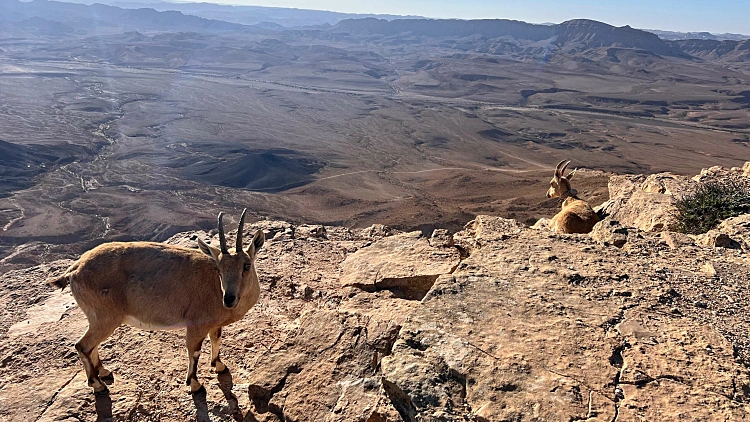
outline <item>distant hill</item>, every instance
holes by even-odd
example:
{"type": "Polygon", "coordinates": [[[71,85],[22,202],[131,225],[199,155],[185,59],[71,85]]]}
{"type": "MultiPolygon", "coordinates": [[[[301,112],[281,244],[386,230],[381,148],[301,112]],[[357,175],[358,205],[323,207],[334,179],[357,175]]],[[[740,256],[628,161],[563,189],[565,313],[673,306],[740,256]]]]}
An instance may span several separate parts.
{"type": "Polygon", "coordinates": [[[127,9],[101,4],[88,5],[42,0],[36,0],[29,2],[21,2],[17,0],[0,0],[0,7],[3,11],[1,20],[16,22],[27,21],[25,29],[47,32],[48,30],[39,26],[32,18],[40,18],[75,28],[77,33],[86,34],[120,33],[128,31],[153,31],[176,32],[186,31],[217,32],[253,30],[254,28],[239,24],[187,15],[177,11],[158,11],[146,8],[136,9],[127,9]]]}
{"type": "Polygon", "coordinates": [[[615,47],[634,48],[646,50],[656,54],[670,56],[679,56],[684,53],[663,41],[656,35],[642,30],[634,29],[629,26],[617,27],[593,20],[578,19],[565,22],[555,26],[557,36],[556,43],[562,45],[575,43],[584,48],[615,47]]]}
{"type": "Polygon", "coordinates": [[[363,35],[368,34],[390,35],[403,34],[432,37],[456,37],[479,36],[485,38],[509,37],[515,40],[537,41],[549,39],[554,45],[583,49],[591,48],[612,47],[641,49],[656,54],[670,56],[686,56],[677,45],[667,43],[652,33],[632,28],[629,26],[617,27],[596,21],[584,19],[571,20],[555,25],[530,24],[525,22],[499,19],[487,20],[418,20],[408,19],[389,21],[372,19],[345,20],[336,25],[332,30],[363,35]]]}
{"type": "Polygon", "coordinates": [[[0,140],[0,198],[8,196],[13,191],[30,187],[34,184],[32,178],[44,172],[53,165],[65,164],[74,160],[76,156],[80,156],[84,153],[83,148],[69,145],[65,145],[52,147],[39,145],[20,145],[0,140]]]}
{"type": "Polygon", "coordinates": [[[672,41],[669,43],[682,51],[695,57],[707,60],[719,60],[739,62],[743,62],[750,61],[750,40],[737,41],[731,40],[725,40],[721,41],[715,40],[704,40],[691,39],[687,40],[672,41]]]}
{"type": "Polygon", "coordinates": [[[407,33],[412,35],[434,37],[464,37],[472,35],[477,35],[487,38],[493,38],[505,36],[510,36],[517,39],[532,40],[542,40],[547,39],[555,35],[555,26],[532,24],[520,21],[500,19],[467,20],[425,19],[403,19],[390,21],[383,19],[368,18],[366,19],[349,19],[341,21],[332,29],[335,31],[365,34],[393,35],[407,33]]]}
{"type": "Polygon", "coordinates": [[[265,27],[274,24],[288,28],[308,26],[334,25],[342,20],[373,17],[389,20],[408,18],[423,18],[419,16],[406,16],[382,14],[361,14],[343,13],[319,10],[273,7],[227,5],[204,2],[176,2],[152,0],[132,1],[104,0],[70,0],[71,3],[89,4],[100,3],[127,9],[151,8],[158,11],[176,11],[209,19],[217,20],[246,25],[256,25],[261,24],[265,27]]]}
{"type": "Polygon", "coordinates": [[[750,35],[725,33],[721,34],[715,34],[707,32],[681,32],[667,31],[646,29],[644,30],[655,34],[665,40],[715,40],[719,41],[730,40],[738,41],[750,39],[750,35]]]}

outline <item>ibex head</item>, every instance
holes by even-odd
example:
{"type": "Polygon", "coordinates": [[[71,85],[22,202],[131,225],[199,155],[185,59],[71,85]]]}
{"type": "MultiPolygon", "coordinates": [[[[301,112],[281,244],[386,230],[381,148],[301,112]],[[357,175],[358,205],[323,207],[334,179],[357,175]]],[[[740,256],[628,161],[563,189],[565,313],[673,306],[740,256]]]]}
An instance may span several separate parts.
{"type": "Polygon", "coordinates": [[[246,208],[242,213],[238,226],[234,255],[228,251],[222,220],[223,213],[218,214],[218,225],[220,244],[220,249],[215,248],[198,239],[199,249],[212,258],[220,276],[223,299],[223,305],[230,309],[236,307],[243,294],[247,294],[252,283],[257,283],[257,276],[254,265],[256,254],[264,243],[265,239],[264,233],[260,230],[256,232],[250,245],[243,251],[243,227],[246,212],[246,208]]]}
{"type": "Polygon", "coordinates": [[[560,197],[567,194],[567,196],[574,196],[577,192],[573,189],[571,189],[570,181],[574,175],[577,169],[566,176],[562,175],[570,162],[570,160],[563,160],[556,167],[553,178],[550,182],[550,187],[546,195],[549,198],[560,197]]]}

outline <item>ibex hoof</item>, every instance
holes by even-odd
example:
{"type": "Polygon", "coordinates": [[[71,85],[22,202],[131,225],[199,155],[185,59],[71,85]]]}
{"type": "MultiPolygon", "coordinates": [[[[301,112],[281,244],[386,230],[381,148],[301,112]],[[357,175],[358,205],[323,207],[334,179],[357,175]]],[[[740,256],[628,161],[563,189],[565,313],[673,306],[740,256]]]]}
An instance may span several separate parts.
{"type": "Polygon", "coordinates": [[[104,369],[100,371],[99,376],[100,380],[105,381],[114,381],[114,377],[112,372],[108,370],[104,369]]]}
{"type": "Polygon", "coordinates": [[[197,390],[193,391],[191,387],[190,395],[202,394],[206,394],[207,392],[204,386],[202,384],[197,390]]]}
{"type": "Polygon", "coordinates": [[[109,390],[107,386],[103,384],[103,388],[98,390],[95,387],[94,391],[94,395],[97,396],[104,396],[109,395],[109,390]]]}
{"type": "Polygon", "coordinates": [[[218,374],[222,374],[228,372],[228,367],[220,361],[215,361],[217,362],[211,364],[214,368],[214,372],[218,374]]]}
{"type": "Polygon", "coordinates": [[[192,395],[203,392],[204,393],[206,392],[205,387],[199,382],[195,379],[191,379],[189,383],[190,389],[190,394],[192,395]]]}

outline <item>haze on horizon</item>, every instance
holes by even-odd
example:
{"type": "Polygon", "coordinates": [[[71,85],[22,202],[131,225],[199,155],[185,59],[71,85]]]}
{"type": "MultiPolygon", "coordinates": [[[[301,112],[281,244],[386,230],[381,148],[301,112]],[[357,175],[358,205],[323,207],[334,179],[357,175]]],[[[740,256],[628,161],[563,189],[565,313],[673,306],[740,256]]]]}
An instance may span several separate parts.
{"type": "Polygon", "coordinates": [[[557,23],[572,19],[583,18],[597,20],[617,26],[629,25],[635,28],[687,32],[738,33],[743,34],[750,33],[750,28],[745,17],[750,16],[750,2],[743,0],[718,0],[711,2],[691,0],[631,0],[627,1],[597,0],[577,0],[564,2],[553,0],[502,1],[492,0],[384,0],[376,2],[357,0],[215,0],[211,3],[320,10],[346,13],[412,15],[434,18],[477,19],[509,19],[535,23],[557,23]]]}

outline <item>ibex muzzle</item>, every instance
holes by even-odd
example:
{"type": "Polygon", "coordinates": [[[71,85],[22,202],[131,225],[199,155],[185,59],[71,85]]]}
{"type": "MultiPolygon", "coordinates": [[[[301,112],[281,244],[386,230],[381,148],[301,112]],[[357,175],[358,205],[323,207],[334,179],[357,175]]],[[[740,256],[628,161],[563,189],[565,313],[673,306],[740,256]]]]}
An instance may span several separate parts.
{"type": "Polygon", "coordinates": [[[220,249],[210,246],[198,239],[199,250],[152,242],[115,242],[103,244],[85,253],[61,276],[49,282],[62,289],[70,282],[72,294],[89,321],[89,328],[75,346],[84,365],[90,385],[96,393],[106,393],[107,387],[100,378],[111,377],[111,372],[103,367],[98,354],[98,345],[123,323],[144,329],[155,330],[186,328],[186,345],[188,353],[188,371],[186,381],[192,394],[203,388],[197,379],[196,372],[202,343],[207,334],[211,341],[211,364],[219,373],[227,369],[219,358],[219,349],[223,327],[242,318],[249,309],[256,304],[260,294],[260,287],[254,264],[257,252],[265,242],[263,231],[258,230],[247,248],[243,249],[242,234],[245,216],[243,211],[238,228],[235,253],[231,254],[227,248],[221,213],[218,218],[220,249]]]}

